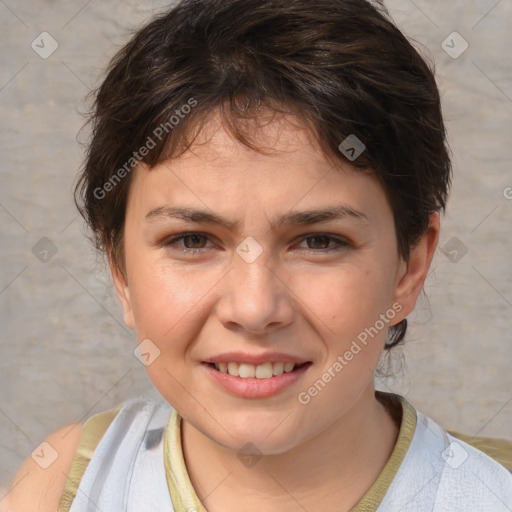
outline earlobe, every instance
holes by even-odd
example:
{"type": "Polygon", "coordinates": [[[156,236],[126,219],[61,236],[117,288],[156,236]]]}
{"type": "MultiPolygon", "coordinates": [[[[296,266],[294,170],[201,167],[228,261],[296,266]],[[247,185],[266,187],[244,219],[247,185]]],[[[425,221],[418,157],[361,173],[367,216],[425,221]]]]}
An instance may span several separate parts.
{"type": "Polygon", "coordinates": [[[126,325],[131,329],[135,329],[135,325],[131,300],[129,286],[123,270],[118,267],[118,265],[109,258],[109,265],[116,293],[124,311],[124,320],[126,325]]]}
{"type": "Polygon", "coordinates": [[[431,213],[429,226],[416,245],[411,248],[408,261],[402,261],[395,289],[395,301],[402,305],[401,315],[402,319],[407,317],[414,309],[416,302],[425,282],[438,243],[440,227],[440,217],[438,212],[431,213]]]}

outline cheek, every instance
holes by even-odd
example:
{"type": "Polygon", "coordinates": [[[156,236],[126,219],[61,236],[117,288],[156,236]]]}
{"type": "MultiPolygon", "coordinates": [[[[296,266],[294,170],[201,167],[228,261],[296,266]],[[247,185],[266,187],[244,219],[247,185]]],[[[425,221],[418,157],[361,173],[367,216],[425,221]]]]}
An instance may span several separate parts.
{"type": "Polygon", "coordinates": [[[183,393],[183,383],[187,382],[187,389],[193,393],[193,385],[189,380],[189,375],[186,366],[186,357],[191,339],[198,337],[205,320],[201,311],[204,297],[212,287],[208,274],[178,270],[166,264],[145,261],[143,265],[134,268],[134,276],[131,283],[132,304],[137,334],[139,341],[148,339],[158,347],[159,355],[146,369],[151,380],[164,397],[176,406],[184,407],[188,404],[186,400],[182,403],[180,398],[183,393]]]}
{"type": "Polygon", "coordinates": [[[390,279],[379,267],[359,266],[354,265],[350,268],[327,272],[322,275],[317,274],[313,279],[309,274],[295,279],[293,289],[306,307],[305,311],[313,312],[317,319],[317,323],[328,339],[337,339],[342,346],[350,338],[356,337],[362,330],[374,324],[389,307],[392,288],[390,279]]]}
{"type": "Polygon", "coordinates": [[[197,315],[201,308],[202,300],[213,288],[218,280],[212,272],[200,272],[196,269],[190,270],[185,268],[179,269],[159,261],[134,261],[133,276],[130,287],[134,317],[139,338],[142,336],[162,342],[169,338],[178,338],[181,331],[195,319],[197,324],[197,315]]]}
{"type": "Polygon", "coordinates": [[[372,385],[375,370],[381,358],[389,322],[394,314],[390,304],[391,290],[391,282],[386,273],[375,266],[371,268],[366,266],[336,273],[332,272],[324,279],[316,279],[315,284],[308,287],[304,284],[302,293],[308,298],[307,304],[315,313],[315,327],[324,344],[324,356],[299,397],[300,404],[311,404],[310,411],[333,419],[340,411],[332,407],[333,403],[344,404],[348,407],[368,385],[372,385]],[[387,321],[381,319],[390,311],[387,321]]]}

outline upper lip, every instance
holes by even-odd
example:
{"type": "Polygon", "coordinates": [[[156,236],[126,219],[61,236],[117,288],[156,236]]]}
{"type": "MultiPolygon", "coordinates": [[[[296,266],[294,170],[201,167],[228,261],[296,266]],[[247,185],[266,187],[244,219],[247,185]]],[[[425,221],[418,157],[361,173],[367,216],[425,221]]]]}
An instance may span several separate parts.
{"type": "Polygon", "coordinates": [[[296,356],[279,352],[269,352],[257,355],[253,355],[240,352],[230,352],[217,355],[204,360],[203,362],[210,363],[221,363],[219,362],[228,363],[233,362],[250,364],[254,365],[258,365],[270,362],[284,362],[282,363],[290,362],[298,364],[309,362],[309,360],[296,356]]]}

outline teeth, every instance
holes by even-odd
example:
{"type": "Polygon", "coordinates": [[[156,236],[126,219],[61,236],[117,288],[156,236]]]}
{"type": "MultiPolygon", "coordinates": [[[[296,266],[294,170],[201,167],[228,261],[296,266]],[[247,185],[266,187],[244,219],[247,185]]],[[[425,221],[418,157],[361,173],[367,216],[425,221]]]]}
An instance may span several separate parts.
{"type": "Polygon", "coordinates": [[[238,370],[238,375],[243,378],[254,378],[256,373],[256,368],[254,365],[248,364],[240,364],[238,370]]]}
{"type": "Polygon", "coordinates": [[[272,363],[266,363],[265,364],[259,365],[255,367],[255,374],[256,378],[261,379],[267,379],[272,377],[273,375],[272,363]]]}
{"type": "Polygon", "coordinates": [[[221,362],[215,364],[216,369],[223,373],[226,373],[232,376],[244,378],[250,378],[267,379],[273,376],[279,376],[284,372],[288,373],[294,370],[296,364],[292,362],[282,363],[284,362],[278,362],[274,363],[268,362],[263,364],[257,365],[242,363],[231,362],[227,363],[221,362]]]}
{"type": "Polygon", "coordinates": [[[285,363],[284,366],[284,371],[287,372],[291,372],[293,369],[295,365],[294,363],[285,363]]]}
{"type": "Polygon", "coordinates": [[[238,370],[239,366],[238,363],[234,362],[230,362],[229,364],[228,362],[228,373],[233,376],[238,376],[238,370]]]}
{"type": "Polygon", "coordinates": [[[284,363],[280,362],[278,363],[274,363],[272,366],[272,371],[273,375],[277,376],[282,374],[284,370],[284,363]]]}

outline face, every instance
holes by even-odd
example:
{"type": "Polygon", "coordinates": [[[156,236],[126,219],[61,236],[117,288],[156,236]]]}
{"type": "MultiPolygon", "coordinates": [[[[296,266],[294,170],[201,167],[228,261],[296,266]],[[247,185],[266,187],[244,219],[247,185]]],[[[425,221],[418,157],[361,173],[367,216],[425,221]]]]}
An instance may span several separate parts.
{"type": "Polygon", "coordinates": [[[188,423],[218,444],[235,451],[250,441],[264,454],[282,453],[317,435],[344,416],[367,389],[373,390],[373,376],[384,346],[387,328],[399,322],[412,310],[430,262],[428,248],[408,264],[398,257],[393,215],[380,183],[345,163],[333,168],[307,134],[284,117],[267,126],[261,141],[275,150],[271,156],[256,153],[234,141],[224,130],[217,117],[212,117],[195,145],[180,158],[163,162],[151,170],[141,167],[135,171],[128,200],[124,232],[125,274],[113,270],[116,288],[125,312],[125,321],[158,356],[146,369],[156,388],[188,423]],[[258,372],[254,378],[231,377],[212,367],[211,360],[244,364],[240,372],[258,372]],[[280,366],[263,363],[297,363],[295,371],[285,372],[280,366]],[[203,215],[177,215],[177,209],[202,211],[203,215]],[[264,378],[272,370],[283,375],[264,378]],[[320,215],[302,213],[314,211],[331,212],[320,215]]]}

